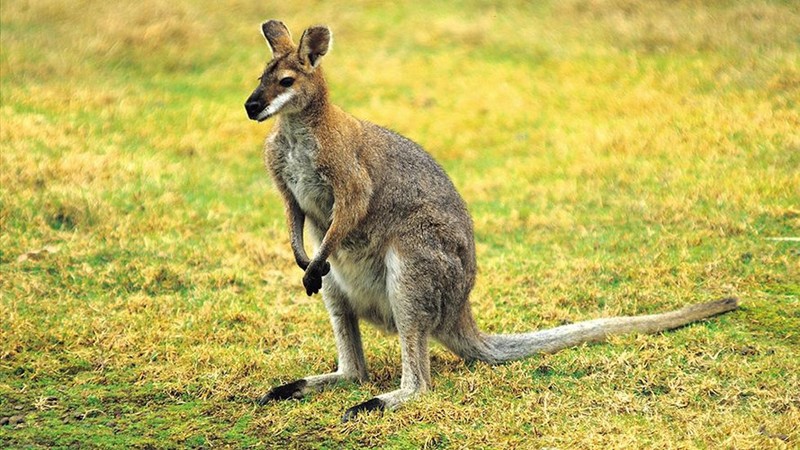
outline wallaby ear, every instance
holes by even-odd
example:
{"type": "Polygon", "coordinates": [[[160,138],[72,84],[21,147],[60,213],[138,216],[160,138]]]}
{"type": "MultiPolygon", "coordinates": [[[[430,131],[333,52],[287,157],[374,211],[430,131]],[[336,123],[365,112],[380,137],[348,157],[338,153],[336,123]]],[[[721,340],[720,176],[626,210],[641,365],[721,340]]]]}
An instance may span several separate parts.
{"type": "Polygon", "coordinates": [[[269,20],[261,25],[262,33],[270,47],[274,57],[289,53],[294,50],[295,47],[288,29],[283,23],[277,20],[269,20]]]}
{"type": "Polygon", "coordinates": [[[306,29],[301,38],[298,52],[302,60],[307,61],[314,69],[318,66],[323,56],[329,51],[332,46],[332,33],[326,26],[316,26],[306,29]]]}

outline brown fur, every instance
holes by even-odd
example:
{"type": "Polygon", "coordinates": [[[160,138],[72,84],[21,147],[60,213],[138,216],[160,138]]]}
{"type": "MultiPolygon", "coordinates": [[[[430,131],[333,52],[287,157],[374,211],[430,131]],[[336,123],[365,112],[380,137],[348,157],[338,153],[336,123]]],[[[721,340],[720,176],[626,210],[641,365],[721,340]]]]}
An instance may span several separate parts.
{"type": "Polygon", "coordinates": [[[463,200],[441,167],[418,145],[392,131],[353,117],[331,104],[320,63],[331,47],[331,31],[321,26],[306,29],[297,48],[284,24],[268,20],[261,29],[273,53],[257,87],[245,104],[250,119],[262,121],[277,114],[275,126],[264,147],[266,165],[283,199],[296,263],[304,270],[303,283],[309,296],[321,291],[331,318],[340,362],[336,372],[307,377],[271,390],[261,401],[295,398],[341,379],[363,381],[367,375],[359,327],[362,318],[400,337],[403,370],[400,388],[349,409],[343,418],[347,421],[363,411],[393,409],[431,388],[428,341],[432,336],[461,357],[493,364],[607,338],[611,334],[631,332],[659,332],[737,308],[733,298],[655,315],[598,319],[535,332],[509,335],[486,335],[477,330],[468,299],[475,281],[476,265],[472,222],[463,200]],[[317,250],[310,259],[305,251],[303,231],[307,228],[317,250]]]}

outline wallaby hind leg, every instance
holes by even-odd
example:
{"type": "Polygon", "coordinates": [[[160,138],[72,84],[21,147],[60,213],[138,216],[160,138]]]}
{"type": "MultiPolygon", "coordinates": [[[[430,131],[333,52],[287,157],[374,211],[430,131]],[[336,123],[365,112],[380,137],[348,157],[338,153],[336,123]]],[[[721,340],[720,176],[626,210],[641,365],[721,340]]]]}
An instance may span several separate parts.
{"type": "Polygon", "coordinates": [[[258,400],[261,405],[274,400],[298,399],[310,392],[322,389],[326,385],[333,384],[341,380],[364,381],[368,378],[358,320],[345,295],[331,277],[326,277],[323,287],[323,298],[329,314],[334,333],[338,355],[338,364],[336,372],[326,374],[310,376],[273,388],[258,400]]]}
{"type": "Polygon", "coordinates": [[[365,402],[348,409],[342,419],[345,423],[363,412],[378,410],[395,410],[404,403],[429,390],[431,386],[430,367],[430,359],[428,345],[429,330],[433,328],[435,319],[421,305],[431,301],[435,294],[433,288],[423,280],[416,272],[404,270],[404,265],[394,252],[390,251],[387,257],[387,291],[400,342],[402,367],[402,375],[399,389],[379,395],[365,402]]]}
{"type": "Polygon", "coordinates": [[[426,333],[418,327],[399,329],[401,349],[402,369],[401,385],[399,389],[379,395],[369,400],[348,409],[341,420],[347,422],[361,413],[376,410],[393,410],[422,393],[430,389],[431,383],[430,378],[429,357],[426,333]]]}

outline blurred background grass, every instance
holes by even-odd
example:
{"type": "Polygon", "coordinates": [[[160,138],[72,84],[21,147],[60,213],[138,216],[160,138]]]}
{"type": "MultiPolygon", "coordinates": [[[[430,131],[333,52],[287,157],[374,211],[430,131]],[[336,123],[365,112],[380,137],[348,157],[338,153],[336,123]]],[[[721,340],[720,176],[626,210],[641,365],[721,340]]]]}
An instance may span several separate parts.
{"type": "Polygon", "coordinates": [[[3,1],[0,28],[0,307],[0,416],[20,423],[0,427],[0,442],[6,446],[159,447],[257,446],[534,447],[797,447],[800,400],[798,373],[800,243],[767,239],[797,237],[800,229],[800,10],[794,1],[692,1],[570,0],[559,2],[243,2],[79,1],[3,1]],[[394,129],[424,145],[449,172],[474,214],[480,273],[472,304],[482,328],[496,332],[522,331],[605,315],[651,312],[730,294],[743,298],[741,312],[662,336],[633,336],[498,367],[466,366],[437,346],[432,349],[435,392],[399,412],[339,426],[341,410],[399,383],[399,350],[395,340],[364,327],[371,383],[332,389],[301,402],[256,408],[251,400],[271,385],[334,367],[334,348],[320,299],[306,299],[292,262],[280,201],[261,165],[260,147],[269,127],[247,121],[242,107],[269,55],[257,26],[268,17],[282,19],[298,38],[305,26],[323,22],[333,29],[335,46],[323,63],[335,102],[355,115],[394,129]]]}

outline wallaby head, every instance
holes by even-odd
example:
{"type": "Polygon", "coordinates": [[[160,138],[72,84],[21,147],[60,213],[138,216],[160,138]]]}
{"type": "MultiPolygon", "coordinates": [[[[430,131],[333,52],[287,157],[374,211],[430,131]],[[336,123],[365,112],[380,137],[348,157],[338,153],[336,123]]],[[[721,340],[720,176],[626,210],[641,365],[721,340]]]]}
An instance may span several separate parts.
{"type": "Polygon", "coordinates": [[[299,47],[294,44],[290,32],[282,22],[275,20],[269,20],[261,25],[262,32],[272,52],[272,59],[267,65],[259,80],[259,84],[244,104],[250,120],[263,121],[279,113],[295,113],[303,111],[311,104],[327,95],[325,83],[319,66],[322,58],[331,48],[332,35],[329,29],[323,26],[316,26],[306,29],[301,37],[299,47]]]}

